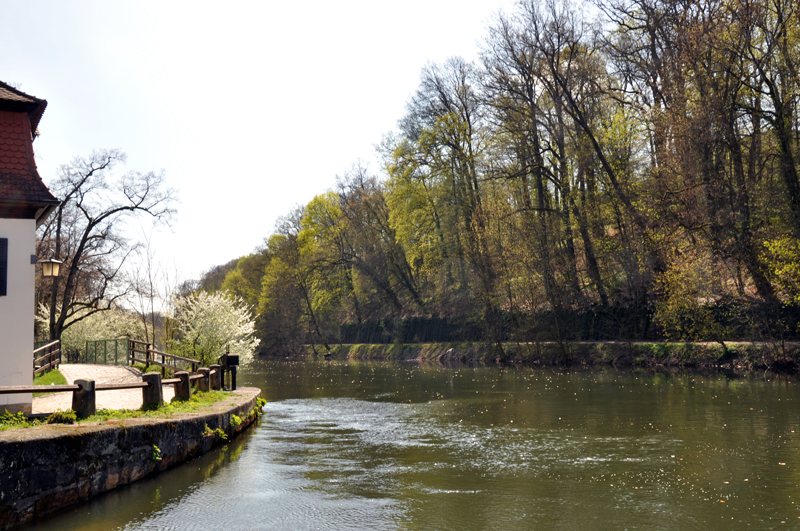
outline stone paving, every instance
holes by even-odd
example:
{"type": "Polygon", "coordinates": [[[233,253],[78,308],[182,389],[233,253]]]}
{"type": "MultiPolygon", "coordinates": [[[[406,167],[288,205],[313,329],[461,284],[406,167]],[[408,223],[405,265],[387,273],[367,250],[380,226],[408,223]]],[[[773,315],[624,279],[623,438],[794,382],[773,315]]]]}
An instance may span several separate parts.
{"type": "MultiPolygon", "coordinates": [[[[123,366],[80,364],[63,364],[58,368],[69,384],[73,384],[75,380],[80,379],[94,380],[98,384],[123,383],[138,382],[142,381],[141,372],[131,367],[123,366]]],[[[130,390],[119,390],[97,391],[96,396],[96,409],[139,409],[142,405],[142,389],[132,389],[130,390]]],[[[59,410],[66,410],[71,408],[72,400],[72,392],[59,392],[32,398],[32,413],[49,413],[59,410]]],[[[168,402],[174,397],[174,391],[172,385],[165,385],[163,389],[164,401],[168,402]]],[[[43,391],[47,387],[42,385],[43,391]]]]}

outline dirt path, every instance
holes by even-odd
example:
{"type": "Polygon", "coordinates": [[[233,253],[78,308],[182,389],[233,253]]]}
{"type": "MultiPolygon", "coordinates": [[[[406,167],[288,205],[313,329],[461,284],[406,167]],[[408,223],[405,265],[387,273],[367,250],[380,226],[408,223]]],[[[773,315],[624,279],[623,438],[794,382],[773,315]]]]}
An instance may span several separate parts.
{"type": "MultiPolygon", "coordinates": [[[[97,383],[125,383],[141,381],[141,372],[131,367],[122,366],[79,364],[63,364],[58,368],[69,384],[73,384],[76,379],[84,379],[93,380],[97,383]]],[[[98,391],[96,395],[96,409],[139,409],[142,405],[142,392],[139,388],[129,390],[120,390],[98,391]]],[[[72,393],[54,393],[33,398],[32,413],[49,413],[59,410],[71,409],[72,393]]],[[[172,385],[163,386],[164,401],[169,402],[175,394],[172,385]]]]}

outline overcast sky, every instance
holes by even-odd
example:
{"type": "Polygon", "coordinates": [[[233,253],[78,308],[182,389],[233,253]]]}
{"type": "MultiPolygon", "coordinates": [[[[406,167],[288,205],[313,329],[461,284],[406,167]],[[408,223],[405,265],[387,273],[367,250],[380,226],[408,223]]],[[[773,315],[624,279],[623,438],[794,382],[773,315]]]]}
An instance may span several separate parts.
{"type": "Polygon", "coordinates": [[[37,164],[46,183],[54,178],[58,166],[97,148],[120,148],[129,155],[125,170],[165,170],[170,186],[178,188],[181,203],[174,229],[157,233],[153,240],[158,260],[186,278],[196,278],[202,271],[253,251],[272,231],[276,218],[332,187],[336,178],[360,158],[378,172],[373,149],[385,133],[394,130],[424,65],[458,55],[475,60],[485,28],[497,9],[512,10],[513,0],[449,0],[272,2],[128,1],[0,0],[0,79],[49,102],[35,144],[37,164]]]}

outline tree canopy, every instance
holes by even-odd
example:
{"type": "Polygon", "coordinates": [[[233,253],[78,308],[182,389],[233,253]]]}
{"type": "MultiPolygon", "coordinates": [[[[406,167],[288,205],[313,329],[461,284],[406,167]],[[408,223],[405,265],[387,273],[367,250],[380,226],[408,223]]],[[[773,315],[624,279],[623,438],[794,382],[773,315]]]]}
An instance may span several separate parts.
{"type": "Polygon", "coordinates": [[[717,340],[723,337],[778,338],[797,333],[800,205],[798,96],[800,89],[800,17],[796,2],[785,0],[594,0],[599,19],[589,21],[580,5],[558,0],[523,0],[512,12],[496,14],[483,37],[480,60],[474,64],[459,58],[425,66],[395,135],[387,135],[380,148],[385,164],[376,175],[356,165],[335,186],[283,218],[262,247],[227,271],[222,285],[257,307],[258,330],[266,348],[287,348],[294,341],[326,346],[333,341],[400,341],[478,338],[501,349],[506,340],[627,339],[662,337],[717,340]]]}

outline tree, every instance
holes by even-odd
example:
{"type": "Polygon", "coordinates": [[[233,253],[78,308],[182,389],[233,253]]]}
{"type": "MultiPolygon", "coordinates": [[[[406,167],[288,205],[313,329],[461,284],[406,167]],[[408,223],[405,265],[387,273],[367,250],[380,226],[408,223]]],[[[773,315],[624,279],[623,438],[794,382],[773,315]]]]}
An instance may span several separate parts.
{"type": "Polygon", "coordinates": [[[255,323],[251,309],[241,299],[224,292],[210,294],[203,291],[173,300],[174,312],[173,317],[177,323],[177,332],[178,340],[173,343],[171,350],[183,356],[199,360],[202,365],[207,366],[216,362],[218,358],[228,350],[231,354],[239,354],[241,364],[250,361],[260,340],[254,337],[255,323]]]}
{"type": "Polygon", "coordinates": [[[240,258],[236,263],[235,267],[226,273],[224,280],[219,289],[229,292],[235,296],[242,298],[247,304],[253,307],[257,306],[259,297],[261,290],[261,280],[264,274],[264,270],[269,261],[268,256],[264,249],[259,249],[254,253],[240,258]]]}
{"type": "Polygon", "coordinates": [[[399,207],[405,194],[412,198],[405,213],[394,217],[394,229],[405,241],[419,240],[410,219],[430,217],[437,233],[424,235],[429,246],[434,240],[431,236],[437,236],[441,242],[441,258],[446,266],[454,265],[460,276],[469,278],[480,305],[479,321],[485,328],[499,355],[503,353],[500,305],[497,298],[498,266],[495,253],[487,240],[491,219],[483,200],[487,194],[484,185],[486,169],[486,153],[489,141],[482,102],[478,92],[480,85],[476,67],[460,58],[451,58],[442,65],[429,65],[423,69],[420,85],[407,106],[408,112],[400,123],[404,136],[394,153],[394,164],[389,168],[391,193],[400,193],[388,201],[399,207]]]}
{"type": "Polygon", "coordinates": [[[255,255],[208,274],[202,285],[219,287],[218,277],[232,270],[224,284],[252,301],[259,292],[259,324],[272,345],[329,343],[354,331],[381,329],[377,337],[397,336],[403,318],[447,322],[446,335],[479,338],[499,345],[508,340],[657,338],[664,336],[720,339],[729,334],[761,335],[752,319],[745,325],[746,306],[777,316],[781,301],[799,300],[798,245],[800,210],[798,91],[800,84],[800,10],[792,0],[594,0],[600,19],[590,21],[581,6],[568,0],[520,0],[512,13],[497,15],[484,42],[480,66],[458,59],[425,66],[396,134],[387,135],[381,143],[385,175],[374,177],[358,166],[337,181],[337,187],[294,212],[269,241],[265,265],[255,255]]]}
{"type": "Polygon", "coordinates": [[[177,270],[170,271],[164,263],[158,260],[156,249],[152,246],[150,234],[143,232],[136,250],[136,257],[131,261],[133,266],[129,268],[127,282],[129,289],[126,306],[133,308],[141,321],[144,333],[134,337],[151,345],[156,349],[164,349],[169,340],[173,339],[174,323],[167,318],[169,302],[172,296],[182,296],[197,290],[191,281],[182,281],[177,270]]]}
{"type": "Polygon", "coordinates": [[[52,248],[56,258],[64,262],[59,277],[53,278],[49,296],[43,296],[45,286],[40,283],[40,300],[47,300],[50,307],[49,335],[52,340],[60,339],[64,330],[96,313],[106,310],[127,293],[122,273],[122,266],[137,246],[126,233],[125,227],[128,220],[139,215],[148,215],[156,222],[168,223],[175,212],[176,192],[165,185],[164,172],[129,172],[117,177],[113,171],[117,165],[125,161],[125,155],[120,150],[97,150],[88,157],[76,157],[71,163],[59,167],[57,179],[49,187],[62,203],[39,230],[38,254],[52,248]]]}
{"type": "MultiPolygon", "coordinates": [[[[114,306],[108,306],[101,312],[94,312],[84,316],[90,310],[79,310],[79,319],[75,319],[72,326],[65,329],[61,337],[61,350],[75,352],[84,350],[87,341],[127,337],[132,338],[140,338],[144,332],[144,324],[133,312],[114,306]]],[[[38,325],[45,329],[49,326],[50,318],[50,307],[40,303],[36,317],[38,325]]]]}

